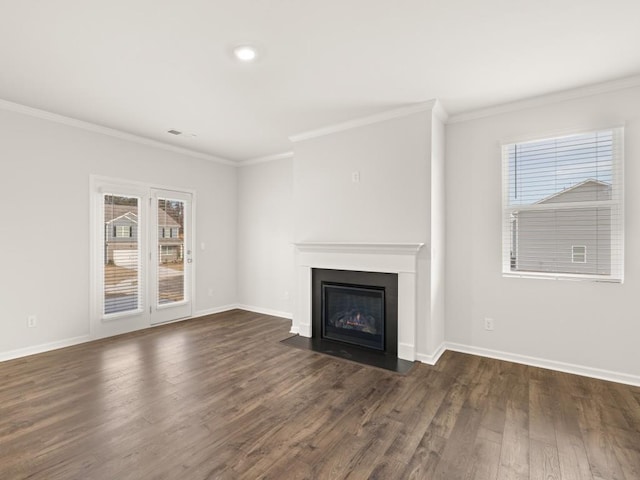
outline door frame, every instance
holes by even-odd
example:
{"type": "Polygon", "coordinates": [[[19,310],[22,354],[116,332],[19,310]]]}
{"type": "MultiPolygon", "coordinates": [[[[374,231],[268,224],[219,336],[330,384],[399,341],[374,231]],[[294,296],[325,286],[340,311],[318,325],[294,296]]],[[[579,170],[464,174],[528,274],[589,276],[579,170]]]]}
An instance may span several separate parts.
{"type": "Polygon", "coordinates": [[[184,320],[192,317],[195,310],[196,298],[196,266],[197,262],[196,239],[196,190],[176,186],[142,182],[134,180],[92,174],[89,178],[90,211],[89,246],[90,263],[89,267],[89,335],[93,338],[101,338],[120,334],[167,323],[184,320]],[[188,316],[156,323],[152,323],[151,306],[150,252],[152,236],[148,234],[150,209],[149,204],[153,190],[181,192],[191,195],[191,237],[192,265],[189,272],[191,308],[188,316]],[[142,308],[134,312],[125,312],[121,314],[112,314],[105,318],[103,300],[104,279],[103,272],[104,259],[102,250],[104,230],[103,194],[112,192],[141,198],[139,208],[144,226],[141,241],[140,281],[144,284],[141,288],[143,299],[142,308]]]}

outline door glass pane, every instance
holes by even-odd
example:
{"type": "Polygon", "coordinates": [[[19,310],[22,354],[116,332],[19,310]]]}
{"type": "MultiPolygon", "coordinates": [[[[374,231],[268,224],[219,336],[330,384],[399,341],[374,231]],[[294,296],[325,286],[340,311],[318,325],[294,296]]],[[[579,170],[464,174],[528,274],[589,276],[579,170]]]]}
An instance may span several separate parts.
{"type": "Polygon", "coordinates": [[[138,211],[139,199],[135,197],[104,195],[104,250],[104,315],[138,310],[140,306],[139,284],[140,260],[140,251],[138,225],[138,211]]]}
{"type": "Polygon", "coordinates": [[[185,300],[184,273],[185,252],[184,231],[185,205],[183,201],[159,198],[157,207],[158,215],[157,223],[158,229],[158,256],[157,275],[158,281],[157,290],[158,305],[165,305],[185,300]]]}

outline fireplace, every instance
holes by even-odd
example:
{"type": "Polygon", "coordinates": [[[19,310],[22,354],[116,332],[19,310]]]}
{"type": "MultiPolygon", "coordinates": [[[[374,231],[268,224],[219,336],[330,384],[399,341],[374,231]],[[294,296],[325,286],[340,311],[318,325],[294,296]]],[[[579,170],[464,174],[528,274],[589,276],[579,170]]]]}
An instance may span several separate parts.
{"type": "Polygon", "coordinates": [[[312,309],[313,338],[350,345],[379,352],[386,355],[397,356],[398,306],[398,274],[388,273],[336,270],[313,268],[312,273],[312,309]]]}
{"type": "Polygon", "coordinates": [[[291,333],[299,334],[301,344],[303,339],[309,340],[309,345],[321,350],[320,341],[332,344],[331,348],[337,352],[342,351],[344,346],[365,352],[372,357],[388,359],[394,352],[397,359],[410,362],[416,361],[416,349],[418,325],[417,319],[419,307],[417,297],[419,271],[426,282],[429,278],[429,252],[423,249],[423,243],[349,243],[327,242],[296,242],[296,274],[297,284],[295,308],[292,321],[291,333]],[[352,347],[349,343],[323,339],[319,321],[321,313],[321,288],[314,284],[323,270],[330,271],[351,272],[355,275],[360,273],[377,272],[388,275],[393,281],[389,288],[382,284],[356,278],[324,278],[323,280],[340,284],[363,286],[385,286],[385,307],[386,316],[384,340],[385,350],[381,351],[371,348],[352,347]]]}

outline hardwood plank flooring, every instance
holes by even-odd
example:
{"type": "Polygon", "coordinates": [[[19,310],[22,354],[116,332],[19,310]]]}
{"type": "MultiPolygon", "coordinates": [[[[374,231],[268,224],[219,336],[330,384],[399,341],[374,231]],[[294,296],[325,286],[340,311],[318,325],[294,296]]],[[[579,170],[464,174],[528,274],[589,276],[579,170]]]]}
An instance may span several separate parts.
{"type": "Polygon", "coordinates": [[[436,367],[417,364],[406,376],[282,345],[279,341],[287,337],[290,321],[237,310],[0,363],[0,480],[115,479],[349,479],[588,480],[640,479],[640,388],[452,352],[445,353],[436,367]]]}

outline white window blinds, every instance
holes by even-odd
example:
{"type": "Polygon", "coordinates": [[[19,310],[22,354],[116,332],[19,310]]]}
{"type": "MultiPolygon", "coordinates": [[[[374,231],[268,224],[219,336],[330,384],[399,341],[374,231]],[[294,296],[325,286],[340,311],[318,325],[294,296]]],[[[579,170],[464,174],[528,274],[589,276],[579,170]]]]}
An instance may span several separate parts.
{"type": "Polygon", "coordinates": [[[502,145],[503,171],[503,273],[511,275],[565,277],[592,279],[622,282],[623,275],[623,128],[617,128],[541,140],[502,145]]]}
{"type": "Polygon", "coordinates": [[[105,232],[102,254],[104,265],[103,315],[106,317],[110,315],[139,311],[142,305],[142,298],[140,287],[140,259],[141,261],[139,238],[139,209],[140,199],[136,197],[107,194],[102,194],[105,232]]]}

